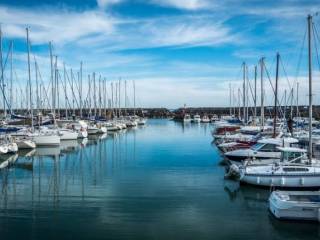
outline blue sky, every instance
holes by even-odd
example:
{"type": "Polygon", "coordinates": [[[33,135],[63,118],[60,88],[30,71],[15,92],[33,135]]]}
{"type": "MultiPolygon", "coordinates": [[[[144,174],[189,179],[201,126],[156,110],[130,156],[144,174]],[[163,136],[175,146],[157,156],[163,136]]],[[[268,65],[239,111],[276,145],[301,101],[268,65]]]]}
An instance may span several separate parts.
{"type": "MultiPolygon", "coordinates": [[[[252,82],[253,68],[260,58],[265,55],[268,69],[274,82],[274,62],[276,51],[280,52],[287,76],[281,73],[280,86],[281,94],[298,80],[300,84],[300,102],[305,103],[307,99],[306,63],[303,59],[298,76],[296,72],[299,55],[306,28],[306,15],[319,11],[319,3],[315,1],[281,0],[277,1],[239,0],[103,0],[68,0],[44,1],[0,0],[0,19],[5,40],[3,48],[7,51],[10,40],[14,40],[14,66],[18,79],[15,84],[23,85],[27,77],[25,34],[25,27],[29,26],[32,45],[32,53],[37,58],[44,81],[48,82],[49,76],[48,41],[52,41],[54,46],[54,54],[58,55],[60,67],[64,61],[68,68],[78,69],[81,60],[84,64],[85,76],[93,71],[107,78],[111,82],[121,78],[128,81],[136,80],[138,100],[139,105],[147,107],[181,107],[184,103],[188,106],[228,106],[229,102],[228,94],[230,83],[236,94],[241,84],[241,65],[244,60],[249,65],[249,76],[252,82]]],[[[266,101],[271,104],[272,100],[271,88],[266,81],[266,101]]],[[[316,80],[314,92],[316,101],[320,100],[319,94],[320,86],[316,80]]],[[[319,17],[314,17],[316,26],[320,24],[319,17]]],[[[130,99],[132,96],[132,90],[128,90],[130,99]]],[[[315,75],[319,76],[317,67],[315,75]]]]}

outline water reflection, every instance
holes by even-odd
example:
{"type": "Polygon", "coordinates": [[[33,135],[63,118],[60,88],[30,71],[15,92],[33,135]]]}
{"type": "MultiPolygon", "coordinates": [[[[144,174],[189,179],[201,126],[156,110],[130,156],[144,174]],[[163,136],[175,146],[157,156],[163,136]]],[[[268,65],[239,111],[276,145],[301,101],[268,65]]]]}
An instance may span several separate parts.
{"type": "Polygon", "coordinates": [[[0,200],[0,208],[7,209],[8,205],[15,205],[19,202],[23,201],[27,204],[31,205],[52,202],[57,207],[62,199],[68,201],[79,197],[84,200],[88,195],[91,199],[94,188],[98,187],[102,187],[105,179],[116,169],[135,157],[135,132],[128,133],[122,132],[105,135],[92,136],[88,139],[83,139],[80,141],[67,140],[69,141],[62,141],[60,147],[40,147],[29,151],[24,150],[14,155],[0,155],[0,164],[15,163],[11,168],[7,168],[1,171],[1,180],[2,192],[0,200]],[[20,195],[17,199],[17,191],[20,195]]]}
{"type": "Polygon", "coordinates": [[[0,171],[0,235],[2,239],[94,239],[257,239],[319,239],[319,225],[304,225],[291,231],[285,223],[279,223],[269,216],[267,208],[268,190],[259,190],[240,186],[235,182],[224,180],[224,168],[218,165],[221,158],[218,151],[211,146],[210,124],[198,124],[187,126],[164,120],[151,120],[149,126],[115,133],[104,136],[91,137],[85,141],[76,142],[72,141],[64,142],[62,146],[57,148],[38,148],[33,151],[19,152],[19,156],[12,167],[0,171]]]}

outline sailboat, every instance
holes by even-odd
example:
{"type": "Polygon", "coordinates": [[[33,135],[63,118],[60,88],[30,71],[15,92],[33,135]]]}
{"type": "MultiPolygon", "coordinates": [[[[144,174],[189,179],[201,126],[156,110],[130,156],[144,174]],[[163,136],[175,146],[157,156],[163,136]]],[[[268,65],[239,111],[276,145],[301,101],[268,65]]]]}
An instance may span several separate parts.
{"type": "Polygon", "coordinates": [[[29,91],[29,98],[31,117],[31,128],[29,132],[28,128],[25,132],[25,135],[29,137],[33,141],[34,141],[37,146],[53,146],[60,145],[60,136],[54,131],[40,131],[40,129],[36,132],[34,131],[33,116],[32,92],[31,76],[30,57],[30,49],[29,34],[29,30],[30,29],[26,28],[27,38],[27,49],[28,67],[28,71],[29,91]]]}
{"type": "Polygon", "coordinates": [[[201,118],[199,114],[195,114],[193,117],[192,122],[196,123],[200,123],[201,122],[201,118]]]}
{"type": "MultiPolygon", "coordinates": [[[[298,156],[297,158],[289,159],[290,154],[285,154],[286,152],[290,153],[303,152],[300,148],[300,150],[288,148],[280,149],[282,152],[282,161],[279,163],[275,163],[264,165],[248,165],[240,168],[240,180],[241,182],[259,186],[272,187],[295,188],[320,188],[320,165],[319,160],[313,159],[312,138],[312,124],[309,124],[309,140],[308,157],[306,162],[301,162],[297,163],[297,160],[303,159],[303,156],[298,156]]],[[[309,76],[309,123],[313,122],[312,121],[312,65],[311,43],[312,25],[312,16],[308,15],[308,54],[309,76]]]]}

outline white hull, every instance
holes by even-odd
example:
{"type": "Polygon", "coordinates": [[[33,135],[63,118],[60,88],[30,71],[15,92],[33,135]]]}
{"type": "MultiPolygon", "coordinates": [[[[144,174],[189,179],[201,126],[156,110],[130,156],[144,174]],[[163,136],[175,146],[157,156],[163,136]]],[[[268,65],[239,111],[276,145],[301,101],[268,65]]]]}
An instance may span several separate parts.
{"type": "Polygon", "coordinates": [[[79,131],[78,134],[77,138],[84,139],[82,138],[87,138],[88,136],[88,132],[86,131],[79,131]]]}
{"type": "Polygon", "coordinates": [[[289,192],[275,191],[270,195],[269,202],[269,210],[276,218],[281,219],[297,220],[320,221],[320,192],[312,192],[308,191],[298,192],[289,192]]]}
{"type": "Polygon", "coordinates": [[[302,176],[297,175],[293,176],[273,175],[249,175],[245,174],[247,175],[242,176],[240,180],[243,183],[259,186],[266,187],[270,187],[291,188],[315,188],[319,187],[320,189],[320,174],[312,175],[300,175],[302,176]]]}
{"type": "Polygon", "coordinates": [[[88,135],[91,135],[98,134],[100,129],[98,128],[92,127],[88,127],[87,131],[88,135]]]}
{"type": "Polygon", "coordinates": [[[15,143],[9,143],[8,145],[7,143],[8,149],[8,153],[14,153],[18,152],[18,145],[15,143]]]}
{"type": "Polygon", "coordinates": [[[105,127],[100,127],[98,133],[102,134],[107,133],[107,128],[105,127]]]}
{"type": "Polygon", "coordinates": [[[7,154],[8,152],[8,147],[5,145],[1,145],[0,148],[0,154],[7,154]]]}
{"type": "Polygon", "coordinates": [[[77,140],[78,136],[78,133],[74,131],[69,130],[67,131],[59,131],[60,139],[61,140],[77,140]]]}
{"type": "Polygon", "coordinates": [[[37,136],[33,136],[32,139],[36,144],[38,146],[56,146],[60,145],[60,137],[56,135],[35,135],[37,136]]]}
{"type": "Polygon", "coordinates": [[[35,142],[31,141],[33,140],[24,139],[20,139],[22,140],[17,140],[16,142],[18,146],[19,149],[32,149],[36,148],[36,146],[35,142]]]}

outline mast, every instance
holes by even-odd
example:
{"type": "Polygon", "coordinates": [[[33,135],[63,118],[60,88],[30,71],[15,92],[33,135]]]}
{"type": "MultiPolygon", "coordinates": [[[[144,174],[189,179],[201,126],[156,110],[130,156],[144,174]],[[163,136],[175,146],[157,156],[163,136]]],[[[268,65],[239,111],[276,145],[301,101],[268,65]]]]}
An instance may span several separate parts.
{"type": "Polygon", "coordinates": [[[4,70],[3,57],[3,53],[2,38],[2,34],[1,23],[0,25],[0,58],[1,74],[1,82],[0,84],[2,84],[3,103],[4,114],[4,118],[6,118],[6,114],[5,97],[5,91],[4,74],[4,70]]]}
{"type": "Polygon", "coordinates": [[[299,101],[298,103],[299,97],[299,82],[297,82],[296,97],[296,117],[298,117],[299,113],[299,101]]]}
{"type": "Polygon", "coordinates": [[[102,108],[101,93],[101,74],[99,77],[99,83],[98,81],[99,86],[98,87],[99,101],[99,117],[101,117],[101,112],[102,114],[101,108],[102,108]]]}
{"type": "Polygon", "coordinates": [[[136,114],[136,99],[135,86],[135,81],[133,81],[133,85],[134,95],[134,117],[136,114]]]}
{"type": "Polygon", "coordinates": [[[293,119],[293,92],[294,90],[292,86],[291,90],[291,94],[290,105],[290,119],[293,119]]]}
{"type": "Polygon", "coordinates": [[[125,116],[127,116],[127,82],[125,79],[125,101],[124,99],[125,103],[125,116]]]}
{"type": "Polygon", "coordinates": [[[92,114],[91,101],[91,88],[90,73],[88,76],[88,80],[89,90],[88,88],[89,95],[88,93],[89,101],[89,117],[90,119],[92,114]]]}
{"type": "Polygon", "coordinates": [[[103,103],[104,107],[104,111],[105,119],[107,119],[107,95],[106,90],[107,92],[106,82],[106,78],[104,78],[103,81],[103,93],[104,105],[103,103]]]}
{"type": "Polygon", "coordinates": [[[254,123],[256,123],[257,111],[257,66],[255,66],[254,69],[254,123]]]}
{"type": "Polygon", "coordinates": [[[35,69],[36,85],[36,100],[37,98],[36,105],[37,111],[39,111],[39,90],[38,81],[38,77],[37,64],[35,56],[34,58],[35,65],[35,69]]]}
{"type": "Polygon", "coordinates": [[[57,66],[58,62],[57,55],[55,57],[54,74],[54,85],[53,92],[54,100],[54,104],[53,109],[54,107],[54,122],[55,124],[56,113],[55,115],[57,104],[58,102],[56,98],[57,98],[57,89],[58,75],[57,66]]]}
{"type": "Polygon", "coordinates": [[[10,114],[12,114],[13,106],[13,41],[11,41],[10,48],[11,49],[10,54],[10,114]]]}
{"type": "Polygon", "coordinates": [[[235,90],[233,86],[232,91],[232,99],[233,111],[233,115],[235,118],[236,114],[236,110],[235,99],[235,95],[234,90],[235,90]]]}
{"type": "Polygon", "coordinates": [[[246,72],[246,123],[248,123],[249,119],[249,86],[250,88],[249,80],[248,75],[249,77],[248,71],[248,67],[247,64],[245,68],[246,72]]]}
{"type": "Polygon", "coordinates": [[[55,79],[55,96],[56,106],[55,106],[57,109],[57,114],[59,117],[60,120],[60,113],[59,96],[60,96],[59,93],[59,79],[58,62],[58,57],[56,54],[56,59],[55,76],[56,76],[55,79]]]}
{"type": "Polygon", "coordinates": [[[29,30],[30,29],[26,28],[27,40],[27,49],[28,65],[28,74],[29,90],[29,99],[30,105],[31,121],[31,126],[33,132],[33,115],[32,98],[32,93],[31,78],[31,74],[30,57],[30,51],[29,34],[29,30]]]}
{"type": "Polygon", "coordinates": [[[114,119],[114,113],[113,106],[114,102],[113,89],[113,82],[111,82],[111,106],[112,116],[114,119]]]}
{"type": "Polygon", "coordinates": [[[246,122],[246,65],[244,61],[243,63],[243,118],[245,124],[246,122]]]}
{"type": "Polygon", "coordinates": [[[118,85],[119,83],[118,92],[119,92],[118,96],[119,102],[118,101],[119,111],[119,118],[121,115],[121,78],[119,78],[119,80],[118,85]]]}
{"type": "Polygon", "coordinates": [[[284,119],[286,119],[286,115],[287,105],[287,91],[285,88],[284,102],[284,119]]]}
{"type": "Polygon", "coordinates": [[[79,85],[79,92],[80,108],[80,119],[82,119],[82,72],[83,64],[81,60],[80,65],[80,77],[79,82],[80,80],[79,85]]]}
{"type": "Polygon", "coordinates": [[[275,95],[274,110],[274,114],[273,131],[273,136],[275,139],[276,135],[276,131],[277,115],[277,109],[278,93],[278,85],[279,69],[279,64],[280,56],[278,52],[276,58],[277,58],[276,69],[276,76],[275,91],[275,95]]]}
{"type": "Polygon", "coordinates": [[[93,98],[94,102],[94,117],[96,118],[97,113],[97,109],[96,96],[96,85],[95,76],[95,72],[93,72],[93,94],[94,100],[93,98]]]}
{"type": "Polygon", "coordinates": [[[231,93],[232,95],[231,88],[231,83],[229,83],[229,114],[231,117],[232,113],[232,106],[231,93]]]}
{"type": "Polygon", "coordinates": [[[309,162],[311,165],[312,155],[312,112],[313,108],[312,97],[312,38],[311,40],[312,16],[310,15],[308,15],[308,62],[309,88],[309,162]]]}
{"type": "Polygon", "coordinates": [[[49,44],[50,58],[50,67],[51,71],[50,78],[51,83],[52,97],[52,101],[51,108],[53,109],[51,109],[53,114],[55,115],[54,112],[54,89],[53,91],[54,86],[53,71],[53,62],[52,47],[52,43],[50,40],[49,44]]]}
{"type": "Polygon", "coordinates": [[[260,61],[260,66],[261,70],[260,70],[261,86],[261,125],[263,129],[264,125],[264,119],[265,121],[264,116],[264,79],[263,81],[264,75],[263,76],[264,70],[264,57],[262,57],[260,61]]]}
{"type": "Polygon", "coordinates": [[[239,87],[238,90],[238,117],[240,121],[241,117],[241,103],[240,105],[241,101],[241,91],[239,87]]]}
{"type": "Polygon", "coordinates": [[[114,111],[117,118],[118,118],[119,114],[118,116],[118,84],[119,83],[115,82],[114,93],[114,111]]]}
{"type": "Polygon", "coordinates": [[[64,72],[62,73],[64,73],[63,76],[64,80],[65,96],[65,118],[68,119],[68,108],[67,104],[68,100],[67,95],[67,87],[66,74],[66,70],[65,63],[63,63],[64,72]]]}

